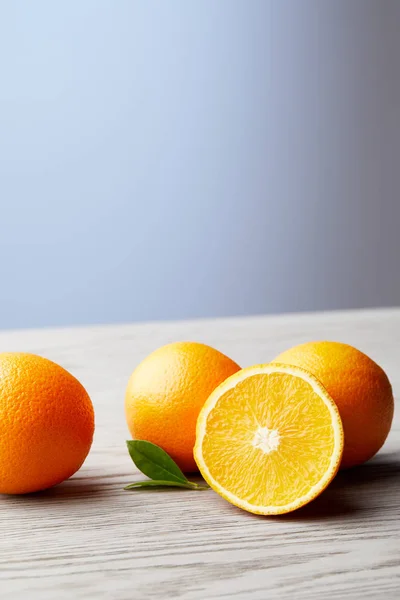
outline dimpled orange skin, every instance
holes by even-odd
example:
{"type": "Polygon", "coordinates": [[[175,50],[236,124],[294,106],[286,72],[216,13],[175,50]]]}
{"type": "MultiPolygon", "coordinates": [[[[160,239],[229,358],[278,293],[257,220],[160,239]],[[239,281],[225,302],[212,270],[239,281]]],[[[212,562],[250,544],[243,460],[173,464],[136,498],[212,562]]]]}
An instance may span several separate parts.
{"type": "Polygon", "coordinates": [[[372,359],[352,346],[338,342],[318,341],[299,345],[277,356],[273,362],[301,367],[312,373],[324,386],[337,405],[342,420],[344,431],[344,451],[340,468],[352,467],[363,463],[375,455],[384,443],[390,431],[394,409],[394,401],[391,385],[384,371],[372,359]]]}
{"type": "Polygon", "coordinates": [[[90,449],[94,431],[94,413],[91,401],[86,391],[76,378],[60,366],[42,357],[25,353],[0,353],[0,493],[9,494],[21,494],[38,491],[54,486],[73,475],[82,465],[90,449]]]}
{"type": "Polygon", "coordinates": [[[203,344],[192,342],[179,342],[166,345],[156,350],[143,360],[131,375],[126,392],[125,403],[125,410],[128,427],[133,438],[147,440],[163,448],[177,463],[184,472],[198,471],[193,455],[196,433],[196,425],[198,414],[211,392],[229,376],[240,370],[239,366],[229,358],[215,349],[203,344]]]}

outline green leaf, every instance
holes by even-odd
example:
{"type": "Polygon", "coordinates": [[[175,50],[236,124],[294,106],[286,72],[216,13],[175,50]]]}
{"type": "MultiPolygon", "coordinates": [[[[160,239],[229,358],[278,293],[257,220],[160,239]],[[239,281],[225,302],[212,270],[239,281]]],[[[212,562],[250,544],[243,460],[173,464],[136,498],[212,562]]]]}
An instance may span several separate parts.
{"type": "Polygon", "coordinates": [[[154,488],[169,487],[175,487],[184,488],[192,490],[205,490],[210,488],[205,485],[200,485],[189,481],[185,482],[172,481],[156,480],[146,480],[132,483],[124,487],[124,490],[128,490],[142,488],[150,487],[154,488]]]}
{"type": "Polygon", "coordinates": [[[140,471],[152,480],[172,482],[188,483],[187,479],[178,466],[168,454],[161,448],[150,442],[142,440],[132,440],[127,442],[128,451],[134,463],[140,471]]]}

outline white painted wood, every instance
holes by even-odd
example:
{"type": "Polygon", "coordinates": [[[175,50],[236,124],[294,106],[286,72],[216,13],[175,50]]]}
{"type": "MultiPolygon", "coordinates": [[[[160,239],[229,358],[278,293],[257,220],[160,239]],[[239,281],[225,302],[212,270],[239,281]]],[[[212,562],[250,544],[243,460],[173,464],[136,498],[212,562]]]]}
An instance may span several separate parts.
{"type": "Polygon", "coordinates": [[[90,393],[96,409],[97,429],[92,451],[81,471],[69,481],[49,491],[26,497],[0,497],[0,599],[22,598],[59,599],[171,599],[193,600],[238,598],[247,600],[345,598],[400,598],[400,419],[397,414],[388,443],[377,457],[362,467],[339,474],[328,490],[310,505],[290,515],[271,518],[253,516],[231,506],[212,491],[198,492],[179,490],[123,492],[122,486],[138,478],[124,446],[128,435],[123,412],[124,387],[133,368],[149,351],[172,340],[193,339],[214,345],[245,366],[270,360],[286,347],[312,339],[332,339],[352,343],[370,355],[387,371],[397,395],[400,389],[400,309],[227,319],[175,323],[107,326],[71,329],[0,332],[0,351],[15,350],[36,352],[62,364],[81,380],[90,393]]]}

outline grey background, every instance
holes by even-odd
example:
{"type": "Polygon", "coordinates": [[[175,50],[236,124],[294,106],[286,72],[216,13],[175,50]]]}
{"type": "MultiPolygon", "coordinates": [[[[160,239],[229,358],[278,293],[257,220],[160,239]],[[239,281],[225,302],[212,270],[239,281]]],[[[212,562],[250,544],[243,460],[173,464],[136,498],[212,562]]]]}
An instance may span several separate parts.
{"type": "Polygon", "coordinates": [[[0,3],[0,328],[23,327],[374,306],[400,304],[400,200],[399,150],[400,142],[400,3],[395,0],[291,1],[246,0],[160,1],[90,0],[62,2],[18,1],[0,3]]]}

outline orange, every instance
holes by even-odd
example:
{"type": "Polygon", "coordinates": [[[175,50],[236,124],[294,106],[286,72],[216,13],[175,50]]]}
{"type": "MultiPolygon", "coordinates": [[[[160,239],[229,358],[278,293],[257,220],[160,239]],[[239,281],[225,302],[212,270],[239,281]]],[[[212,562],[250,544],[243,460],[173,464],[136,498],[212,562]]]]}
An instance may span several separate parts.
{"type": "Polygon", "coordinates": [[[340,417],[336,405],[316,378],[302,369],[278,364],[246,368],[230,377],[212,393],[202,409],[198,418],[196,443],[194,454],[201,473],[212,488],[232,504],[253,513],[266,515],[286,513],[296,509],[309,502],[324,490],[338,470],[343,448],[343,432],[340,417]]]}
{"type": "Polygon", "coordinates": [[[383,445],[389,433],[393,417],[394,403],[391,385],[384,371],[372,359],[352,346],[337,342],[319,341],[299,345],[277,356],[273,362],[294,365],[309,370],[317,377],[337,404],[343,424],[345,437],[345,445],[341,467],[345,468],[361,464],[371,458],[383,445]]]}
{"type": "Polygon", "coordinates": [[[82,385],[68,372],[58,365],[44,358],[32,354],[22,353],[0,353],[0,493],[11,494],[21,494],[46,489],[67,479],[80,468],[90,449],[94,431],[94,414],[91,400],[82,385]]]}
{"type": "Polygon", "coordinates": [[[179,342],[164,346],[151,353],[135,370],[132,374],[126,391],[125,408],[127,423],[133,438],[147,440],[163,448],[177,463],[183,471],[189,472],[197,470],[193,456],[196,422],[200,409],[212,391],[225,379],[241,368],[229,358],[215,349],[204,344],[192,342],[179,342]]]}

